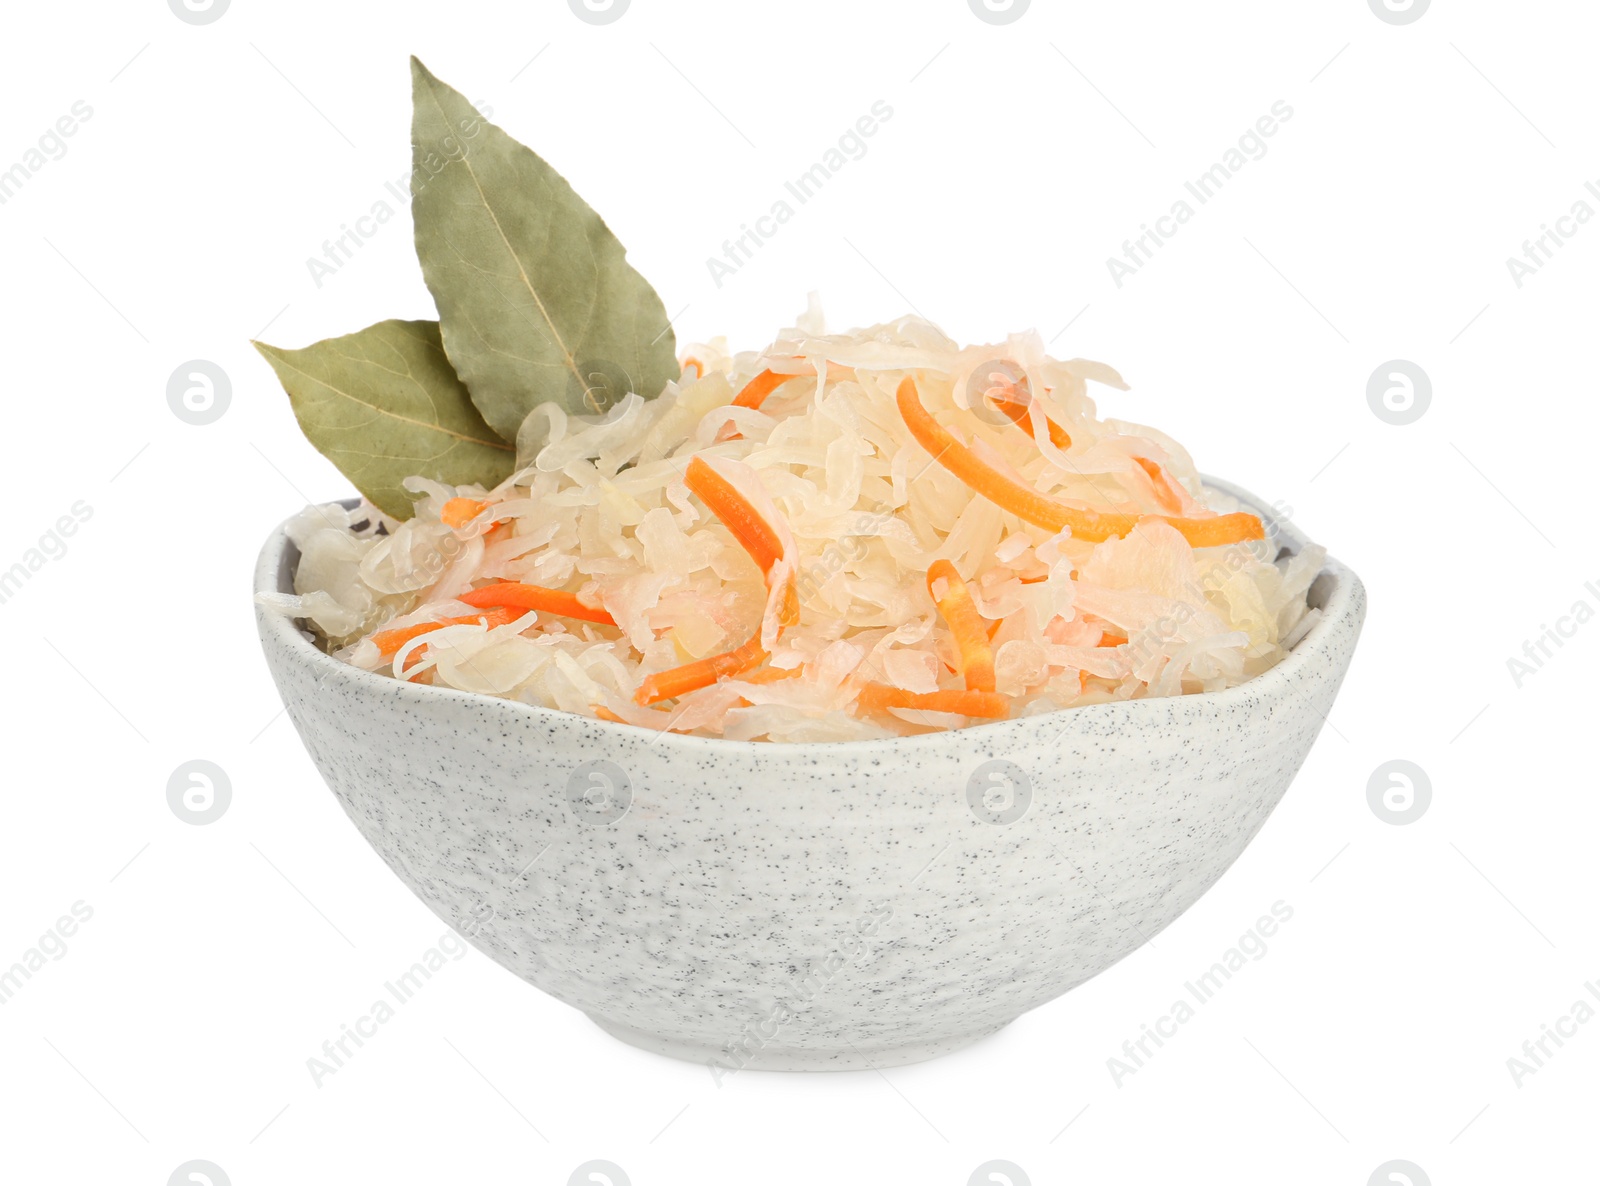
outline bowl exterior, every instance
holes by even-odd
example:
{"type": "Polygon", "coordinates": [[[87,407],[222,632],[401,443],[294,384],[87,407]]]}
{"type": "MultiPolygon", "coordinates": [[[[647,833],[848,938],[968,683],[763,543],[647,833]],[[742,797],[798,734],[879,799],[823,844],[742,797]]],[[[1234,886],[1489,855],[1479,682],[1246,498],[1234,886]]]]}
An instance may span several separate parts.
{"type": "MultiPolygon", "coordinates": [[[[289,714],[316,766],[366,840],[419,899],[499,963],[634,1044],[707,1063],[718,1079],[742,1069],[886,1066],[931,1056],[981,1037],[1112,965],[1168,925],[1221,876],[1255,835],[1303,762],[1333,702],[1358,637],[1366,598],[1355,575],[1331,560],[1317,584],[1324,618],[1278,668],[1225,693],[1123,702],[884,742],[777,745],[664,735],[482,696],[402,683],[333,661],[281,614],[258,608],[264,652],[289,714]]],[[[281,590],[296,558],[280,529],[261,554],[257,590],[281,590]]]]}

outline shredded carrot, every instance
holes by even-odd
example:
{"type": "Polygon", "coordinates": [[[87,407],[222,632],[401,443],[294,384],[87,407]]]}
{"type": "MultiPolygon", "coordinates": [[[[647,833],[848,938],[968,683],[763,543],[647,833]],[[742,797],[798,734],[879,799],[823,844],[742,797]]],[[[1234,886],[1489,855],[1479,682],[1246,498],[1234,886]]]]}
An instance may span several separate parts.
{"type": "Polygon", "coordinates": [[[575,594],[516,582],[501,582],[477,588],[461,595],[458,600],[478,608],[499,607],[515,608],[520,612],[536,610],[605,625],[616,625],[612,616],[602,608],[587,605],[579,600],[575,594]]]}
{"type": "Polygon", "coordinates": [[[1019,484],[986,464],[938,423],[920,402],[914,381],[907,377],[897,389],[897,402],[902,418],[918,443],[949,471],[974,490],[1025,520],[1058,532],[1071,521],[1071,509],[1019,484]]]}
{"type": "Polygon", "coordinates": [[[782,557],[783,547],[778,535],[737,489],[697,455],[689,462],[685,478],[686,484],[730,530],[741,545],[765,573],[782,557]]]}
{"type": "Polygon", "coordinates": [[[1257,516],[1244,512],[1235,512],[1203,518],[1188,518],[1172,517],[1165,520],[1173,527],[1195,548],[1221,546],[1248,540],[1264,539],[1265,533],[1261,520],[1257,516]]]}
{"type": "MultiPolygon", "coordinates": [[[[685,478],[686,484],[732,533],[770,581],[774,567],[783,555],[783,543],[774,529],[739,491],[698,455],[689,462],[685,478]]],[[[697,660],[645,677],[635,694],[636,703],[647,706],[661,700],[678,697],[759,666],[768,657],[757,635],[733,650],[697,660]]],[[[799,619],[798,597],[792,577],[785,584],[780,621],[789,626],[799,619]]]]}
{"type": "MultiPolygon", "coordinates": [[[[478,500],[461,497],[449,499],[441,510],[441,521],[446,525],[456,529],[464,527],[491,505],[490,500],[478,500]]],[[[496,521],[490,525],[490,530],[485,533],[485,539],[491,542],[506,535],[503,531],[495,538],[494,531],[507,527],[507,521],[496,521]]]]}
{"type": "MultiPolygon", "coordinates": [[[[992,401],[998,409],[1008,416],[1014,424],[1032,436],[1033,430],[1026,405],[1007,401],[992,401]]],[[[1046,417],[1047,430],[1052,444],[1057,448],[1063,450],[1070,448],[1072,441],[1070,435],[1054,420],[1046,417]]]]}
{"type": "MultiPolygon", "coordinates": [[[[403,665],[403,672],[410,672],[421,665],[426,651],[426,646],[420,646],[409,653],[403,665]]],[[[435,668],[430,666],[406,676],[407,682],[433,684],[435,668]]]]}
{"type": "MultiPolygon", "coordinates": [[[[997,396],[988,394],[993,388],[984,393],[991,404],[1031,437],[1033,432],[1029,413],[1032,397],[1013,387],[1008,387],[997,396]]],[[[1052,444],[1063,451],[1071,447],[1071,436],[1058,423],[1046,416],[1047,431],[1052,444]]]]}
{"type": "MultiPolygon", "coordinates": [[[[920,402],[914,380],[908,377],[898,386],[897,402],[902,417],[914,438],[937,462],[975,491],[1020,518],[1055,533],[1070,528],[1075,538],[1096,542],[1129,534],[1142,516],[1080,509],[1045,496],[991,467],[938,423],[920,402]]],[[[1255,515],[1240,512],[1201,519],[1173,517],[1165,519],[1194,547],[1216,546],[1265,536],[1261,522],[1255,515]]]]}
{"type": "MultiPolygon", "coordinates": [[[[697,455],[688,464],[685,479],[686,484],[730,531],[770,581],[773,567],[783,556],[783,544],[777,533],[754,506],[730,483],[697,455]]],[[[799,621],[798,596],[792,578],[785,589],[780,621],[785,625],[793,625],[799,621]]]]}
{"type": "Polygon", "coordinates": [[[482,614],[448,618],[375,633],[371,639],[376,645],[381,655],[392,656],[406,643],[419,636],[448,626],[468,624],[482,624],[493,627],[507,624],[522,616],[525,611],[510,607],[496,607],[482,614]]]}
{"type": "Polygon", "coordinates": [[[775,683],[801,674],[802,668],[798,667],[790,669],[771,667],[766,667],[738,677],[744,682],[760,685],[775,683]]]}
{"type": "Polygon", "coordinates": [[[691,356],[684,359],[682,365],[682,369],[685,373],[692,367],[695,373],[696,379],[703,377],[705,372],[703,365],[698,359],[691,356]]]}
{"type": "Polygon", "coordinates": [[[466,525],[490,505],[489,502],[462,497],[448,499],[441,511],[441,520],[448,526],[458,529],[466,525]]]}
{"type": "Polygon", "coordinates": [[[992,693],[996,689],[993,656],[985,623],[979,614],[969,589],[950,560],[940,558],[930,566],[926,575],[927,587],[946,623],[954,635],[960,656],[960,668],[968,690],[992,693]]]}
{"type": "Polygon", "coordinates": [[[646,706],[709,686],[723,679],[739,675],[757,666],[767,658],[767,652],[760,646],[759,635],[731,651],[717,654],[647,676],[641,683],[634,696],[635,703],[646,706]]]}
{"type": "Polygon", "coordinates": [[[1155,488],[1158,500],[1164,509],[1179,515],[1182,509],[1182,501],[1171,478],[1160,464],[1150,459],[1136,456],[1135,461],[1150,478],[1155,488]]]}
{"type": "Polygon", "coordinates": [[[981,718],[1002,719],[1009,715],[1008,697],[992,691],[958,690],[940,690],[928,693],[915,693],[899,688],[878,683],[869,683],[863,686],[857,701],[858,709],[868,712],[881,712],[889,708],[896,708],[943,712],[981,718]]]}
{"type": "Polygon", "coordinates": [[[591,712],[599,719],[614,723],[628,723],[623,718],[603,704],[591,705],[591,712]]]}
{"type": "Polygon", "coordinates": [[[768,368],[759,373],[744,386],[732,402],[734,406],[752,409],[759,409],[766,398],[783,383],[797,376],[776,373],[768,368]]]}
{"type": "MultiPolygon", "coordinates": [[[[785,382],[801,376],[794,374],[778,373],[766,368],[744,386],[732,402],[732,406],[751,409],[759,409],[770,394],[785,382]]],[[[741,439],[741,435],[729,420],[719,432],[716,439],[719,443],[728,440],[741,439]]],[[[853,369],[830,362],[826,365],[828,379],[836,379],[853,373],[853,369]]],[[[798,360],[802,356],[793,356],[798,360]]]]}
{"type": "Polygon", "coordinates": [[[1101,638],[1096,644],[1097,647],[1110,648],[1118,647],[1127,643],[1129,639],[1124,635],[1103,631],[1101,638]]]}

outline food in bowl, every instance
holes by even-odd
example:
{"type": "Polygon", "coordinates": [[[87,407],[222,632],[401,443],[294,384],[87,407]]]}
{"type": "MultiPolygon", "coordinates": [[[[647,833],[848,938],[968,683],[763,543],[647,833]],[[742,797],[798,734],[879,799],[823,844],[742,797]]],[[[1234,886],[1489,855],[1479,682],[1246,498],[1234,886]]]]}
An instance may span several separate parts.
{"type": "Polygon", "coordinates": [[[293,594],[267,594],[273,608],[311,625],[334,656],[366,670],[656,730],[760,741],[845,741],[913,734],[1106,702],[1228,689],[1273,667],[1317,619],[1305,596],[1325,554],[1313,546],[1281,557],[1261,518],[1204,486],[1184,448],[1156,430],[1098,416],[1087,383],[1125,386],[1104,364],[1051,358],[1037,333],[964,349],[920,317],[830,336],[816,304],[763,351],[732,354],[718,342],[678,352],[666,308],[605,224],[558,173],[414,60],[412,203],[417,253],[440,320],[385,322],[295,351],[260,344],[309,439],[357,485],[363,505],[312,507],[288,527],[301,556],[293,594]]]}
{"type": "Polygon", "coordinates": [[[283,611],[310,622],[335,656],[369,670],[642,726],[745,740],[848,740],[911,733],[1114,700],[1227,689],[1273,666],[1317,618],[1305,595],[1325,556],[1315,545],[1281,559],[1260,518],[1204,487],[1186,450],[1157,430],[1098,417],[1086,382],[1123,385],[1103,364],[1050,358],[1036,333],[965,350],[920,318],[829,336],[815,308],[761,352],[731,355],[714,343],[688,349],[680,376],[654,401],[629,393],[603,414],[570,415],[555,401],[537,406],[522,426],[517,470],[491,489],[412,478],[416,514],[398,523],[371,506],[310,508],[288,528],[303,558],[283,611]]]}

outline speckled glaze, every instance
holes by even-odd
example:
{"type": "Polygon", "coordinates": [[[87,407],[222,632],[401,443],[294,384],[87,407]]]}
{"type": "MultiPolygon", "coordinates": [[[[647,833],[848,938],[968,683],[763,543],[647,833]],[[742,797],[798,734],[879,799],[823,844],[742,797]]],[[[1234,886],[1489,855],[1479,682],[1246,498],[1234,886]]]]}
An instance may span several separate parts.
{"type": "MultiPolygon", "coordinates": [[[[322,654],[291,621],[257,609],[264,652],[288,711],[317,767],[369,843],[418,898],[495,960],[625,1041],[653,1051],[708,1064],[718,1079],[745,1069],[845,1069],[910,1063],[963,1047],[1108,968],[1169,925],[1226,871],[1263,824],[1306,757],[1342,681],[1364,617],[1365,593],[1354,573],[1330,559],[1311,593],[1325,616],[1279,667],[1228,692],[1100,705],[905,739],[808,745],[747,743],[671,735],[363,672],[322,654]],[[1007,778],[978,770],[999,759],[1018,793],[1006,800],[1007,778]]],[[[279,528],[265,543],[255,577],[257,591],[289,590],[296,553],[279,528]]],[[[1279,543],[1293,551],[1304,540],[1281,522],[1279,543]]],[[[1258,500],[1222,482],[1210,482],[1266,514],[1258,500]]]]}

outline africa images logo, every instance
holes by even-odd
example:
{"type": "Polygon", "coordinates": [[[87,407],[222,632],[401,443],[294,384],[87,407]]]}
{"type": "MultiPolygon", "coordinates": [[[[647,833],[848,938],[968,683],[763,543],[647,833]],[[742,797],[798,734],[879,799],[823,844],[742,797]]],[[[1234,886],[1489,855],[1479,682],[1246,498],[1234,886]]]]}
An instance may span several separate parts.
{"type": "Polygon", "coordinates": [[[585,762],[574,768],[567,780],[566,787],[570,808],[580,824],[602,826],[616,823],[626,814],[632,801],[632,785],[627,773],[614,763],[602,758],[585,762]]]}
{"type": "Polygon", "coordinates": [[[1028,775],[1015,763],[1002,759],[991,759],[979,765],[969,777],[967,785],[967,803],[973,815],[982,822],[998,826],[1005,826],[1020,820],[1027,812],[1032,802],[1032,782],[1028,775]]]}

